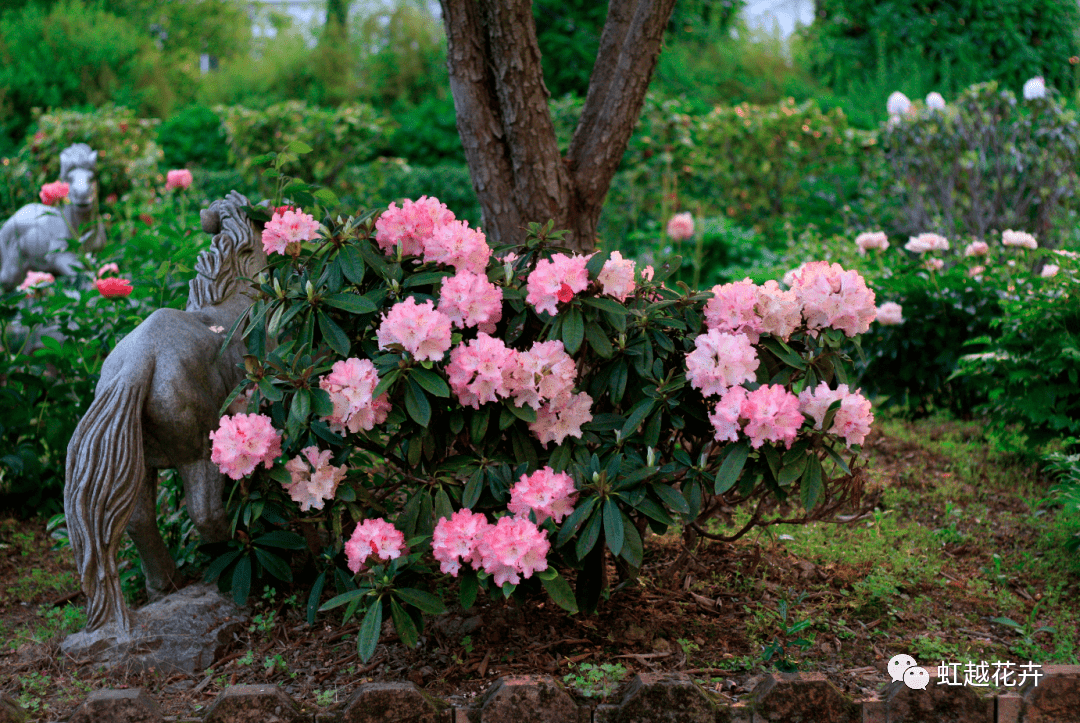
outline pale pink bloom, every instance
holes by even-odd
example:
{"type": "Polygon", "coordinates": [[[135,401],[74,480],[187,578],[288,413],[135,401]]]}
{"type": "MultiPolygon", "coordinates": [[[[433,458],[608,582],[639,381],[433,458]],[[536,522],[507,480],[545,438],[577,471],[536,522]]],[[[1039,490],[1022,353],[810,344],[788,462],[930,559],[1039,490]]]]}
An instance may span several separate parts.
{"type": "Polygon", "coordinates": [[[558,340],[543,342],[535,342],[529,350],[517,353],[515,359],[516,363],[512,371],[511,392],[518,407],[527,404],[536,410],[540,409],[544,402],[571,392],[576,380],[577,369],[575,361],[566,353],[563,343],[558,340]]]}
{"type": "Polygon", "coordinates": [[[730,333],[741,333],[746,335],[751,343],[757,343],[761,330],[760,319],[755,309],[758,301],[757,288],[749,278],[742,281],[714,286],[712,290],[713,298],[709,299],[704,308],[704,317],[707,328],[730,333]]]}
{"type": "Polygon", "coordinates": [[[17,290],[30,293],[37,289],[53,284],[56,281],[53,275],[46,272],[28,271],[24,280],[18,285],[17,290]]]}
{"type": "Polygon", "coordinates": [[[740,416],[749,420],[743,429],[754,448],[760,448],[764,442],[784,442],[789,449],[805,419],[800,411],[798,398],[780,384],[762,386],[748,393],[746,399],[741,406],[740,416]]]}
{"type": "Polygon", "coordinates": [[[222,334],[225,330],[223,326],[216,325],[212,325],[208,327],[211,332],[222,334]]]}
{"type": "Polygon", "coordinates": [[[114,263],[107,263],[101,267],[97,272],[96,276],[99,278],[103,277],[107,273],[112,273],[119,274],[119,269],[118,264],[114,263]]]}
{"type": "Polygon", "coordinates": [[[877,308],[876,322],[888,326],[902,324],[904,320],[902,314],[902,306],[895,302],[885,302],[877,308]]]}
{"type": "Polygon", "coordinates": [[[654,269],[652,265],[646,265],[642,271],[642,277],[644,281],[651,281],[654,276],[654,269]]]}
{"type": "Polygon", "coordinates": [[[220,471],[234,480],[238,480],[250,473],[261,463],[268,469],[272,467],[275,459],[281,454],[281,437],[273,427],[269,417],[259,414],[238,414],[222,417],[219,422],[219,428],[208,435],[213,442],[211,461],[218,465],[220,471]]]}
{"type": "Polygon", "coordinates": [[[813,418],[815,422],[814,429],[821,430],[823,426],[825,417],[829,407],[832,403],[842,398],[848,391],[847,385],[842,385],[836,390],[831,389],[826,382],[821,381],[816,388],[807,387],[798,395],[798,399],[801,412],[813,418]]]}
{"type": "Polygon", "coordinates": [[[431,237],[424,245],[424,261],[446,264],[453,267],[459,272],[464,271],[482,275],[485,271],[492,253],[484,235],[480,230],[469,228],[466,222],[455,220],[436,227],[431,237]]]}
{"type": "Polygon", "coordinates": [[[436,229],[455,220],[454,214],[443,204],[433,197],[422,196],[418,201],[404,200],[400,209],[392,202],[375,223],[377,244],[387,255],[391,255],[396,247],[400,244],[404,255],[421,256],[424,252],[426,243],[430,240],[436,229]]]}
{"type": "Polygon", "coordinates": [[[305,512],[312,508],[322,510],[325,501],[334,499],[338,485],[345,477],[347,470],[346,466],[334,466],[329,464],[332,452],[328,450],[321,451],[315,446],[310,446],[301,450],[301,454],[286,463],[285,468],[290,475],[291,483],[283,484],[291,499],[299,504],[301,512],[305,512]]]}
{"type": "Polygon", "coordinates": [[[1058,272],[1060,268],[1058,265],[1050,264],[1046,264],[1042,269],[1040,274],[1042,278],[1049,278],[1055,276],[1058,272]]]}
{"type": "Polygon", "coordinates": [[[781,290],[776,280],[767,280],[764,284],[756,288],[757,300],[755,310],[759,318],[758,325],[762,333],[766,333],[786,341],[800,324],[802,319],[802,310],[796,294],[790,290],[781,290]]]}
{"type": "Polygon", "coordinates": [[[440,570],[457,578],[463,562],[471,563],[475,569],[479,567],[480,557],[476,551],[482,536],[491,526],[484,515],[465,509],[452,513],[450,518],[440,518],[435,527],[432,542],[432,550],[435,560],[440,562],[440,570]]]}
{"type": "Polygon", "coordinates": [[[908,112],[911,107],[911,101],[906,95],[899,91],[894,91],[888,98],[886,103],[887,111],[890,116],[900,116],[908,112]]]}
{"type": "Polygon", "coordinates": [[[576,491],[573,479],[566,473],[556,472],[548,465],[530,475],[522,475],[510,492],[511,499],[507,509],[512,513],[519,516],[527,516],[530,511],[535,512],[537,525],[542,524],[549,516],[558,524],[572,512],[576,498],[576,491]]]}
{"type": "Polygon", "coordinates": [[[193,183],[193,177],[191,172],[186,169],[181,169],[177,170],[168,170],[166,178],[166,190],[172,190],[176,189],[181,190],[186,189],[193,183]]]}
{"type": "Polygon", "coordinates": [[[695,338],[695,350],[687,354],[686,366],[687,370],[686,376],[694,388],[700,389],[703,397],[722,395],[728,388],[755,379],[755,373],[760,363],[755,350],[746,334],[731,334],[712,329],[695,338]]]}
{"type": "Polygon", "coordinates": [[[48,183],[42,185],[39,195],[42,202],[47,205],[51,205],[63,199],[68,197],[70,187],[68,183],[57,181],[56,182],[48,183]]]}
{"type": "Polygon", "coordinates": [[[692,214],[687,212],[674,215],[668,222],[666,231],[669,237],[676,241],[683,240],[690,238],[694,235],[694,220],[692,214]]]}
{"type": "Polygon", "coordinates": [[[964,254],[966,257],[985,256],[989,253],[989,245],[983,241],[973,241],[965,247],[964,254]]]}
{"type": "Polygon", "coordinates": [[[291,245],[306,241],[314,240],[317,236],[319,225],[311,215],[298,211],[286,210],[280,213],[275,212],[271,220],[264,227],[261,237],[265,253],[285,254],[287,249],[291,245]]]}
{"type": "Polygon", "coordinates": [[[405,550],[405,540],[402,532],[394,528],[392,524],[381,518],[374,518],[365,520],[355,528],[350,538],[345,544],[344,548],[347,559],[347,566],[354,574],[359,572],[368,558],[373,555],[385,561],[399,558],[405,550]]]}
{"type": "Polygon", "coordinates": [[[591,421],[593,417],[591,412],[592,398],[584,392],[576,394],[565,392],[538,408],[536,422],[528,424],[530,429],[546,449],[547,443],[553,441],[560,446],[567,436],[580,438],[582,434],[581,425],[591,421]]]}
{"type": "Polygon", "coordinates": [[[986,267],[981,265],[977,265],[968,270],[968,276],[974,278],[980,275],[986,271],[986,267]]]}
{"type": "Polygon", "coordinates": [[[841,384],[834,390],[830,389],[826,382],[822,382],[814,389],[805,388],[798,398],[800,410],[815,420],[814,429],[821,430],[829,407],[838,400],[842,403],[834,416],[829,432],[845,439],[846,445],[861,444],[869,432],[873,417],[870,403],[860,392],[851,392],[847,384],[841,384]]]}
{"type": "Polygon", "coordinates": [[[808,329],[813,330],[830,327],[842,330],[849,337],[866,332],[876,315],[875,293],[867,287],[862,276],[855,271],[845,271],[839,264],[823,262],[809,262],[801,266],[792,277],[791,284],[801,307],[808,329]]]}
{"type": "Polygon", "coordinates": [[[1002,242],[1004,246],[1021,247],[1033,250],[1038,248],[1038,242],[1032,234],[1021,231],[1006,230],[1002,234],[1002,242]]]}
{"type": "Polygon", "coordinates": [[[865,255],[868,249],[877,249],[883,251],[888,249],[890,245],[887,236],[884,232],[879,231],[877,232],[866,232],[859,234],[856,238],[855,242],[859,250],[860,255],[865,255]]]}
{"type": "Polygon", "coordinates": [[[725,392],[709,417],[715,431],[714,438],[718,441],[737,441],[740,428],[740,419],[742,407],[747,398],[747,390],[741,386],[733,386],[725,392]]]}
{"type": "Polygon", "coordinates": [[[554,316],[558,313],[557,303],[570,301],[575,294],[585,290],[589,283],[588,273],[586,267],[589,256],[575,255],[568,256],[557,252],[549,259],[539,259],[535,268],[528,276],[526,301],[539,312],[546,312],[554,316]]]}
{"type": "Polygon", "coordinates": [[[328,393],[333,407],[331,414],[323,419],[333,431],[340,433],[347,429],[354,434],[362,430],[370,431],[376,425],[384,422],[390,409],[386,393],[373,400],[372,395],[379,382],[377,372],[373,363],[368,359],[350,358],[335,362],[330,373],[320,378],[319,387],[328,393]]]}
{"type": "Polygon", "coordinates": [[[550,549],[550,544],[545,534],[526,517],[501,517],[496,524],[488,526],[483,532],[476,550],[485,571],[492,575],[495,582],[500,587],[508,582],[515,585],[548,567],[546,557],[550,549]]]}
{"type": "Polygon", "coordinates": [[[1043,76],[1036,76],[1026,81],[1022,90],[1023,96],[1025,100],[1030,100],[1041,99],[1046,96],[1047,92],[1043,76]]]}
{"type": "Polygon", "coordinates": [[[933,110],[941,110],[946,107],[946,103],[942,95],[938,92],[934,91],[929,93],[926,97],[925,102],[928,109],[933,110]]]}
{"type": "Polygon", "coordinates": [[[806,265],[806,262],[798,267],[786,272],[782,278],[782,283],[790,288],[793,286],[796,276],[800,274],[803,269],[806,265]]]}
{"type": "Polygon", "coordinates": [[[622,303],[635,290],[635,262],[631,259],[624,259],[619,251],[613,251],[597,277],[602,287],[602,293],[613,297],[622,303]]]}
{"type": "Polygon", "coordinates": [[[944,260],[937,258],[927,258],[924,262],[924,266],[927,270],[934,271],[940,271],[944,266],[944,260]]]}
{"type": "Polygon", "coordinates": [[[517,368],[517,352],[505,345],[503,341],[480,332],[475,340],[460,344],[451,351],[449,363],[446,368],[450,386],[458,400],[464,406],[470,406],[477,410],[482,404],[509,397],[514,386],[512,375],[517,368]]]}
{"type": "Polygon", "coordinates": [[[440,291],[439,311],[447,315],[455,327],[466,328],[481,325],[493,325],[501,319],[502,305],[502,292],[497,286],[489,281],[485,275],[460,270],[456,275],[443,280],[440,291]]]}
{"type": "Polygon", "coordinates": [[[1080,255],[1075,252],[1066,250],[1053,250],[1053,253],[1067,258],[1073,259],[1077,259],[1080,255]]]}
{"type": "Polygon", "coordinates": [[[394,305],[384,317],[376,333],[379,349],[388,349],[395,344],[401,347],[418,361],[430,360],[435,361],[441,360],[451,346],[451,321],[449,317],[435,309],[432,300],[417,305],[415,298],[410,297],[394,305]]]}
{"type": "Polygon", "coordinates": [[[950,245],[947,239],[939,234],[929,233],[922,233],[915,237],[911,237],[905,245],[905,249],[920,254],[930,251],[942,251],[949,250],[950,245]]]}

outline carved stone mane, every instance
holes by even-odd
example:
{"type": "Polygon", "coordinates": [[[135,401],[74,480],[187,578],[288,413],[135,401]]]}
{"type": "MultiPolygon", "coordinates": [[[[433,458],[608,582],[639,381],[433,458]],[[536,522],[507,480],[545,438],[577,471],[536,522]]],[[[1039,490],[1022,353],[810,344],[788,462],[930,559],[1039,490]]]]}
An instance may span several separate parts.
{"type": "Polygon", "coordinates": [[[248,274],[247,262],[256,250],[255,244],[260,243],[260,236],[253,231],[251,223],[239,207],[247,205],[247,200],[234,190],[224,201],[216,202],[202,212],[201,219],[204,231],[215,234],[209,248],[200,255],[195,265],[196,277],[189,282],[189,297],[186,310],[193,311],[215,305],[228,298],[238,290],[241,278],[248,274]]]}

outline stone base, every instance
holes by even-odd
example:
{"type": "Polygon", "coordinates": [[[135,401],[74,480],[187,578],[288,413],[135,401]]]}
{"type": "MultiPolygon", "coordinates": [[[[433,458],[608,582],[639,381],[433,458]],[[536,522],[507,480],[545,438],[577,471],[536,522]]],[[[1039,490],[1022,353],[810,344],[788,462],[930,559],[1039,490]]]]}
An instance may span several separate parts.
{"type": "Polygon", "coordinates": [[[194,584],[131,613],[131,631],[120,631],[112,624],[91,633],[84,631],[69,636],[61,645],[61,650],[69,660],[81,663],[88,662],[110,668],[121,666],[133,670],[155,669],[160,671],[194,673],[212,666],[232,640],[233,634],[247,622],[247,618],[233,602],[219,593],[214,585],[194,584]]]}

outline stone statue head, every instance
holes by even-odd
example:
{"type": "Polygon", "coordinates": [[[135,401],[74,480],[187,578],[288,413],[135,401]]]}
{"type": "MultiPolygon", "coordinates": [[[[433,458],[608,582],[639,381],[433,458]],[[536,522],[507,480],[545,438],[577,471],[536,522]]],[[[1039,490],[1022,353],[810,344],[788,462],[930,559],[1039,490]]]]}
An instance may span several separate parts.
{"type": "Polygon", "coordinates": [[[93,150],[86,143],[76,143],[61,151],[60,158],[60,180],[69,184],[69,198],[72,204],[83,208],[87,207],[93,203],[95,192],[94,181],[96,168],[97,152],[93,150]]]}

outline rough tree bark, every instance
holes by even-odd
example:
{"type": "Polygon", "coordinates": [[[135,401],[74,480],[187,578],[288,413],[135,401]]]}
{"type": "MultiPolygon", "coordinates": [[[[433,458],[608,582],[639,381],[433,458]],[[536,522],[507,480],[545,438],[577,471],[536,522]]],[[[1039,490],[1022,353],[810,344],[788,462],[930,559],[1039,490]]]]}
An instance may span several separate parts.
{"type": "Polygon", "coordinates": [[[560,156],[549,110],[530,0],[440,0],[448,42],[448,66],[458,125],[475,190],[483,211],[483,228],[493,246],[523,241],[526,223],[554,220],[557,228],[570,230],[568,245],[580,251],[595,247],[596,228],[602,205],[640,113],[675,0],[611,0],[583,111],[566,156],[560,156]]]}

